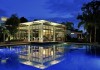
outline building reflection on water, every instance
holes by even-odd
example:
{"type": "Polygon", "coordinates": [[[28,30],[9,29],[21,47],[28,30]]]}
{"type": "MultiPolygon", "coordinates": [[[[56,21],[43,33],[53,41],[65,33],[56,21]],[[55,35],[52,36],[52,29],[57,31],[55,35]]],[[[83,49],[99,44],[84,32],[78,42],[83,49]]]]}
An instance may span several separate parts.
{"type": "Polygon", "coordinates": [[[62,44],[58,44],[60,45],[56,45],[44,46],[38,46],[26,45],[22,47],[21,48],[20,50],[16,48],[17,52],[19,55],[20,61],[25,64],[29,65],[34,66],[41,69],[47,68],[47,67],[58,63],[63,60],[64,50],[64,48],[62,44]]]}

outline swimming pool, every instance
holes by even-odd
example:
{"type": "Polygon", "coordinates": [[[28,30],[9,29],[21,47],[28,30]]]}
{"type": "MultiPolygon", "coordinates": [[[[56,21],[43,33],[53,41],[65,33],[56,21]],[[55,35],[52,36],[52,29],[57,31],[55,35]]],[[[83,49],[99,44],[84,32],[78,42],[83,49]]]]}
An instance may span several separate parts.
{"type": "Polygon", "coordinates": [[[95,46],[88,45],[82,44],[84,45],[77,44],[79,45],[73,44],[69,44],[64,43],[60,44],[56,44],[34,45],[22,45],[12,46],[8,46],[0,48],[0,70],[42,70],[40,69],[47,70],[100,70],[100,58],[98,53],[99,49],[95,48],[95,46]]]}

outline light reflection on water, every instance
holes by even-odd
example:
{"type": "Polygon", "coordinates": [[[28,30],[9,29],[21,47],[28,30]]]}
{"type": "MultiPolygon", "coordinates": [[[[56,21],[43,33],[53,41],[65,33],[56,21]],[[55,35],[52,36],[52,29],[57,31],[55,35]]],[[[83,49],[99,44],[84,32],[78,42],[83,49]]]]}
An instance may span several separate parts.
{"type": "Polygon", "coordinates": [[[20,62],[24,64],[29,65],[42,69],[44,69],[50,66],[58,63],[62,61],[63,60],[65,60],[63,58],[65,49],[64,48],[63,44],[59,44],[55,45],[51,45],[45,46],[41,45],[35,46],[37,45],[27,45],[15,46],[9,49],[11,50],[15,50],[15,51],[19,56],[20,62]]]}
{"type": "MultiPolygon", "coordinates": [[[[96,69],[97,67],[99,68],[100,63],[100,59],[95,57],[97,57],[97,51],[95,51],[96,47],[95,49],[93,45],[93,47],[89,45],[81,45],[69,44],[71,45],[63,44],[58,44],[54,45],[22,45],[7,47],[8,46],[4,47],[6,48],[0,49],[0,53],[4,52],[3,56],[1,57],[5,57],[5,60],[7,57],[7,60],[9,56],[5,56],[7,55],[6,54],[8,55],[8,53],[17,53],[19,57],[19,61],[24,64],[32,66],[38,68],[42,69],[46,69],[49,70],[47,69],[51,66],[54,66],[55,68],[59,68],[60,67],[61,69],[65,68],[65,70],[67,69],[68,70],[74,70],[72,69],[76,68],[76,66],[81,66],[81,67],[82,70],[82,66],[84,70],[85,65],[89,65],[90,67],[89,69],[93,67],[96,69]],[[57,64],[60,63],[57,67],[54,65],[57,64]],[[73,64],[73,68],[71,67],[73,64]],[[66,63],[66,67],[65,65],[66,63]]],[[[75,69],[78,70],[80,69],[75,69]]],[[[80,68],[80,67],[77,67],[79,68],[80,68]]],[[[88,70],[88,68],[86,69],[88,70]]]]}
{"type": "Polygon", "coordinates": [[[23,47],[18,54],[19,54],[19,58],[20,58],[24,61],[22,63],[35,66],[35,67],[43,69],[49,66],[60,62],[59,57],[60,59],[63,55],[64,51],[64,47],[61,47],[61,45],[57,45],[45,46],[46,47],[42,46],[38,46],[26,45],[25,47],[24,45],[24,49],[23,47]]]}

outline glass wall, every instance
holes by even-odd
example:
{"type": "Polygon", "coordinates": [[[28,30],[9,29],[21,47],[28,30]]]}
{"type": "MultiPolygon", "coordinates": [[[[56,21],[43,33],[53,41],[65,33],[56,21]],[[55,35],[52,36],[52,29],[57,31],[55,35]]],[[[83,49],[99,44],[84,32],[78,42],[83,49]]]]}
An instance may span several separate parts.
{"type": "Polygon", "coordinates": [[[43,25],[43,41],[53,41],[53,26],[47,25],[43,25]]]}
{"type": "Polygon", "coordinates": [[[30,26],[31,28],[30,33],[32,34],[30,36],[32,37],[30,38],[32,42],[33,41],[38,42],[39,40],[39,35],[40,25],[34,25],[30,26]]]}
{"type": "Polygon", "coordinates": [[[19,29],[19,30],[16,36],[18,37],[16,38],[23,39],[23,41],[27,41],[40,42],[50,42],[54,41],[52,42],[57,41],[64,41],[65,33],[65,26],[64,26],[57,24],[55,25],[51,23],[35,23],[33,24],[24,26],[20,26],[19,29]]]}
{"type": "Polygon", "coordinates": [[[19,30],[18,31],[15,36],[15,38],[19,40],[28,41],[28,31],[27,27],[29,26],[20,26],[19,30]]]}
{"type": "Polygon", "coordinates": [[[65,29],[60,27],[56,27],[55,30],[55,40],[58,41],[64,41],[65,33],[65,29]]]}

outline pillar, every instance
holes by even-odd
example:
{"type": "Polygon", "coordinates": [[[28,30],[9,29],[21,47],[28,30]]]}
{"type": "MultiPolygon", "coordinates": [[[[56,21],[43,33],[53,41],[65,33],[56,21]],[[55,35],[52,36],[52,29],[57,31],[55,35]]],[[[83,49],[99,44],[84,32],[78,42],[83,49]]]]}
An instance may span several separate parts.
{"type": "Polygon", "coordinates": [[[43,64],[43,49],[44,51],[43,47],[39,47],[39,56],[41,64],[43,64]]]}
{"type": "MultiPolygon", "coordinates": [[[[28,60],[31,61],[31,47],[32,46],[28,45],[28,60]]],[[[26,48],[26,47],[25,46],[25,48],[26,48]]]]}
{"type": "Polygon", "coordinates": [[[41,23],[39,31],[39,42],[43,42],[43,23],[41,23]]]}
{"type": "Polygon", "coordinates": [[[30,26],[28,26],[28,42],[30,42],[30,26]]]}
{"type": "Polygon", "coordinates": [[[53,25],[53,40],[55,43],[55,27],[53,25]]]}
{"type": "Polygon", "coordinates": [[[55,48],[56,48],[54,44],[53,47],[53,59],[56,59],[56,52],[55,48]]]}

